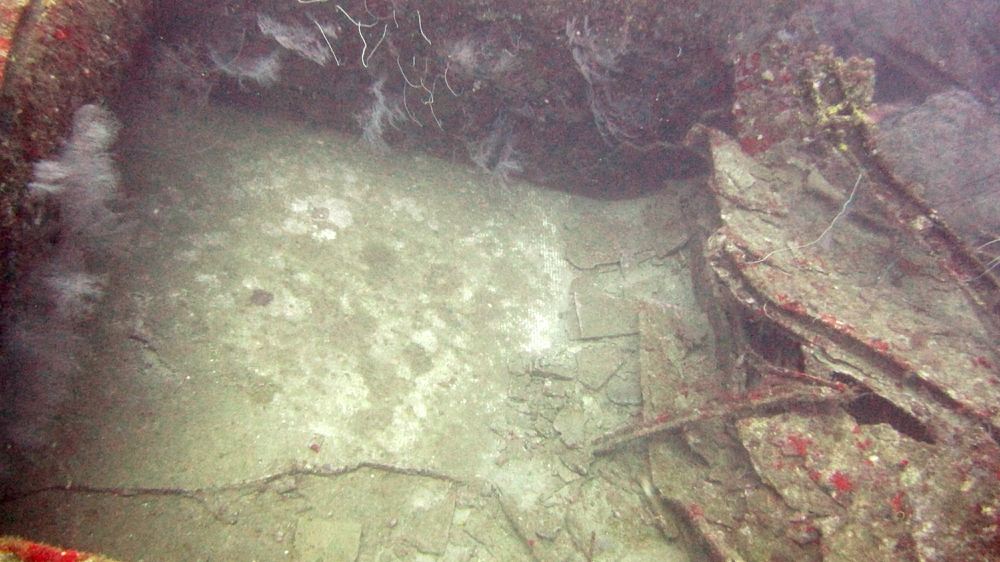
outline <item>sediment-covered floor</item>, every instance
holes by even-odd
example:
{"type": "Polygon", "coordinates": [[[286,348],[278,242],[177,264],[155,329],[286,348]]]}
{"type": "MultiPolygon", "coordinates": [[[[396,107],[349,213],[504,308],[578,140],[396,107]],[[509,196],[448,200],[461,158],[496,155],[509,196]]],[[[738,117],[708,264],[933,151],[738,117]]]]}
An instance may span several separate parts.
{"type": "Polygon", "coordinates": [[[31,537],[133,560],[472,560],[687,560],[686,545],[656,528],[654,510],[642,489],[647,469],[638,454],[596,459],[588,451],[592,438],[635,421],[640,409],[637,303],[693,319],[697,315],[683,255],[684,228],[671,190],[629,201],[600,201],[486,176],[464,164],[408,153],[377,155],[354,139],[218,108],[152,114],[126,124],[119,152],[127,198],[128,248],[108,264],[109,292],[87,334],[90,352],[59,424],[52,455],[39,457],[60,480],[101,493],[49,492],[11,504],[6,531],[33,530],[31,537]]]}

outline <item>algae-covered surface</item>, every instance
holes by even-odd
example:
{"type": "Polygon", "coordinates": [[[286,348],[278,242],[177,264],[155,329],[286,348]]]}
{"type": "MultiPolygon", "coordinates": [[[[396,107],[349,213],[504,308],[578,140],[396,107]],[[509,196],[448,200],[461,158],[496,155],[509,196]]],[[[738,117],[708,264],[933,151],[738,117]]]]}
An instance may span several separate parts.
{"type": "Polygon", "coordinates": [[[695,310],[682,253],[685,235],[671,191],[628,201],[600,201],[484,176],[462,164],[402,152],[379,156],[353,138],[218,108],[148,115],[125,124],[118,151],[128,198],[123,211],[130,241],[109,269],[108,294],[88,336],[92,348],[53,447],[55,482],[71,483],[70,489],[9,503],[9,530],[126,559],[196,560],[577,559],[687,560],[686,545],[675,536],[664,539],[640,485],[648,471],[635,456],[595,460],[588,451],[593,437],[630,423],[642,407],[637,360],[639,304],[682,315],[695,310]]]}

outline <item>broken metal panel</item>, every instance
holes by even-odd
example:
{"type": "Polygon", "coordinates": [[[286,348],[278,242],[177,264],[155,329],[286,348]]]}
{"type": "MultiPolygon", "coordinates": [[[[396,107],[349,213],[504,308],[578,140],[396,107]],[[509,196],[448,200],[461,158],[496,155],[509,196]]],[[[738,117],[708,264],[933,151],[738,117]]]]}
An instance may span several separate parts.
{"type": "MultiPolygon", "coordinates": [[[[854,192],[855,200],[842,199],[853,215],[840,215],[836,223],[822,221],[803,202],[795,213],[785,209],[772,213],[745,206],[744,200],[759,201],[755,193],[787,193],[785,200],[802,200],[831,189],[820,171],[794,168],[773,172],[749,160],[734,142],[715,136],[713,155],[718,166],[713,185],[720,197],[724,227],[708,244],[716,259],[713,266],[738,283],[755,312],[784,319],[788,327],[805,335],[825,338],[844,346],[857,348],[896,373],[883,385],[895,387],[899,381],[925,387],[927,392],[945,395],[994,426],[999,422],[994,408],[1000,391],[994,374],[979,358],[990,364],[996,362],[993,331],[982,324],[956,276],[941,268],[934,251],[913,238],[909,232],[879,219],[887,210],[879,199],[854,192]],[[801,181],[774,180],[779,173],[801,181]],[[741,186],[739,176],[750,180],[741,186]]],[[[864,192],[881,189],[877,183],[862,177],[854,182],[864,192]]],[[[852,188],[841,178],[841,190],[850,194],[852,188]]],[[[838,209],[831,199],[827,216],[838,209]]],[[[914,224],[929,219],[913,218],[914,224]]]]}
{"type": "MultiPolygon", "coordinates": [[[[644,436],[663,435],[648,447],[653,482],[668,504],[698,532],[713,559],[754,559],[778,553],[803,559],[895,559],[937,552],[962,553],[970,559],[985,559],[996,539],[989,515],[996,509],[1000,449],[991,436],[996,389],[990,323],[980,321],[975,302],[953,280],[923,273],[937,268],[907,266],[907,274],[920,279],[882,279],[890,260],[873,257],[872,245],[892,243],[911,260],[931,251],[890,221],[874,222],[870,199],[859,198],[859,217],[841,221],[808,220],[799,213],[837,214],[838,205],[796,205],[797,213],[771,213],[766,202],[775,192],[805,202],[815,190],[817,167],[805,171],[759,164],[741,153],[736,141],[710,131],[716,170],[710,184],[720,204],[722,225],[707,245],[708,263],[717,283],[716,294],[732,325],[719,336],[735,338],[740,354],[734,377],[711,371],[711,350],[684,345],[663,334],[680,334],[658,310],[643,310],[639,324],[645,421],[637,428],[598,440],[598,454],[644,436]],[[919,346],[900,349],[893,339],[904,326],[919,346]],[[808,244],[818,231],[835,236],[829,244],[808,244]],[[722,382],[742,379],[743,389],[728,392],[722,382]],[[752,186],[762,198],[747,195],[752,186]],[[920,299],[929,291],[937,300],[920,299]],[[776,242],[776,233],[792,233],[776,242]],[[732,178],[754,178],[741,184],[732,178]]],[[[850,193],[854,186],[842,181],[841,190],[850,193]]]]}
{"type": "MultiPolygon", "coordinates": [[[[708,132],[716,169],[710,184],[720,203],[722,226],[707,244],[710,265],[721,285],[720,295],[744,311],[745,318],[778,326],[805,355],[803,376],[843,384],[843,410],[855,414],[854,430],[841,410],[794,411],[779,418],[749,418],[736,422],[744,445],[754,460],[755,472],[784,498],[790,514],[799,511],[815,512],[817,492],[830,496],[836,504],[836,525],[816,519],[818,541],[846,559],[879,555],[885,544],[894,544],[893,552],[941,551],[975,553],[990,527],[984,525],[980,507],[996,502],[1000,450],[994,440],[1000,382],[996,377],[995,330],[954,271],[941,265],[949,258],[914,232],[913,224],[933,224],[933,217],[915,216],[901,225],[890,206],[895,196],[877,177],[864,176],[851,182],[846,158],[830,156],[820,165],[801,160],[782,165],[764,164],[745,155],[735,141],[715,132],[708,132]],[[890,525],[872,526],[887,513],[895,514],[890,525]],[[840,204],[828,196],[834,183],[842,194],[840,204]]],[[[750,384],[745,394],[750,401],[761,385],[750,384]]]]}
{"type": "Polygon", "coordinates": [[[900,180],[873,147],[869,118],[871,64],[837,59],[828,48],[805,54],[786,45],[737,72],[739,135],[735,137],[697,125],[688,140],[710,153],[713,170],[705,194],[688,195],[702,209],[692,222],[692,272],[714,335],[714,346],[691,346],[667,335],[682,333],[658,310],[642,310],[639,321],[644,422],[597,439],[595,453],[605,454],[647,437],[652,482],[668,505],[699,534],[711,559],[757,559],[778,556],[804,560],[933,558],[941,553],[964,559],[990,560],[1000,542],[994,523],[1000,486],[1000,448],[996,443],[1000,381],[998,376],[996,282],[991,273],[916,194],[920,188],[900,180]]]}

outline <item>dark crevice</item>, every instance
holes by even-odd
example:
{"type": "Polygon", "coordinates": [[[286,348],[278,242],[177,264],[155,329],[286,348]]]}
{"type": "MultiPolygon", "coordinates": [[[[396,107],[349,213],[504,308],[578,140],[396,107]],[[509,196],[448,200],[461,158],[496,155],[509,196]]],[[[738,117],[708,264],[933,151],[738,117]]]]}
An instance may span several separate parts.
{"type": "Polygon", "coordinates": [[[888,424],[897,431],[915,440],[925,443],[934,444],[935,440],[929,427],[922,422],[912,414],[885,398],[875,393],[868,387],[851,376],[839,372],[831,373],[831,379],[863,392],[861,395],[842,406],[845,411],[854,418],[859,425],[888,424]]]}
{"type": "Polygon", "coordinates": [[[802,347],[798,340],[786,330],[769,321],[744,319],[743,326],[750,347],[766,362],[779,367],[800,372],[806,372],[806,362],[802,347]]]}

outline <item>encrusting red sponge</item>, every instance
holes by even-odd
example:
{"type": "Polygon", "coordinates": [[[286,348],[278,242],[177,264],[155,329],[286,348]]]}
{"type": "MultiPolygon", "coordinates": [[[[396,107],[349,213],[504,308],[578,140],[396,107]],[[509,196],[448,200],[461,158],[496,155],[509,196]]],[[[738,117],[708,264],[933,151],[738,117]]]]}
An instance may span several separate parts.
{"type": "Polygon", "coordinates": [[[115,562],[108,558],[98,555],[71,550],[67,550],[14,537],[0,537],[0,553],[6,552],[14,555],[24,562],[115,562]]]}

